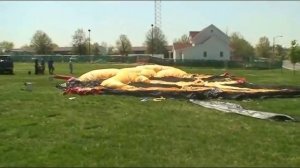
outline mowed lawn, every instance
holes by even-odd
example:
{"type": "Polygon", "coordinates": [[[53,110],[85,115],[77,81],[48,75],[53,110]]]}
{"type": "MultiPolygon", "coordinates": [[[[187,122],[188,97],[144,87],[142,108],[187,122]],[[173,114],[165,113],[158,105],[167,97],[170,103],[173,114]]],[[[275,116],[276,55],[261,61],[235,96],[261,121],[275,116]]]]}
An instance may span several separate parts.
{"type": "MultiPolygon", "coordinates": [[[[137,166],[141,167],[150,166],[179,166],[183,167],[192,166],[265,166],[274,167],[280,166],[291,167],[300,165],[300,122],[278,122],[255,119],[234,114],[228,114],[200,107],[191,103],[186,99],[170,99],[160,102],[148,101],[143,103],[139,97],[111,95],[92,95],[88,96],[64,95],[54,85],[64,82],[60,80],[49,80],[49,75],[27,75],[28,70],[33,71],[33,63],[15,63],[15,75],[0,75],[0,166],[60,166],[99,166],[137,166]],[[22,90],[24,82],[33,82],[33,92],[22,90]],[[77,99],[70,100],[70,96],[77,99]]],[[[199,73],[218,74],[227,71],[234,75],[246,77],[247,81],[259,84],[300,85],[300,71],[294,77],[291,71],[270,70],[216,69],[210,68],[178,67],[191,73],[199,73]]],[[[240,104],[245,108],[250,109],[282,113],[294,116],[300,116],[300,98],[286,98],[245,101],[230,101],[240,104]]],[[[102,68],[118,68],[136,66],[127,64],[84,64],[74,63],[75,76],[78,76],[90,70],[102,68]]],[[[68,74],[68,63],[55,63],[55,74],[68,74]]]]}

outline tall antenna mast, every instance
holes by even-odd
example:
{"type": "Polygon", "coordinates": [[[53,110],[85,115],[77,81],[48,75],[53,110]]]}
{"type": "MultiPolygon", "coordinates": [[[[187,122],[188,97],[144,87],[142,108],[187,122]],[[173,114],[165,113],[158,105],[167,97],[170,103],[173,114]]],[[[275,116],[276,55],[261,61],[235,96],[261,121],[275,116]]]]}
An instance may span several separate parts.
{"type": "Polygon", "coordinates": [[[161,31],[161,20],[162,22],[161,17],[161,0],[156,0],[154,1],[155,3],[155,18],[154,18],[155,20],[154,27],[156,27],[160,29],[161,31]]]}

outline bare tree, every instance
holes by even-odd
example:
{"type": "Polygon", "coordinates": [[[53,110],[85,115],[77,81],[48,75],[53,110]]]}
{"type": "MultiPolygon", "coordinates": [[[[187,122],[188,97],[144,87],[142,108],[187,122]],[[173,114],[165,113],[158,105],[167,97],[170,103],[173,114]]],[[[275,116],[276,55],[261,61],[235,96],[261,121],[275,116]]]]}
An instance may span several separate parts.
{"type": "Polygon", "coordinates": [[[120,54],[118,49],[112,45],[109,45],[107,48],[107,54],[109,55],[113,55],[120,54]]]}
{"type": "Polygon", "coordinates": [[[0,42],[0,53],[4,52],[3,53],[9,52],[12,48],[13,50],[14,44],[11,42],[5,41],[1,41],[3,42],[0,42]]]}
{"type": "Polygon", "coordinates": [[[185,34],[183,35],[178,39],[176,39],[175,38],[174,43],[180,43],[189,44],[190,42],[189,37],[185,34]]]}
{"type": "Polygon", "coordinates": [[[132,45],[131,47],[131,43],[127,37],[128,36],[121,34],[123,35],[120,35],[119,39],[116,43],[116,45],[121,55],[123,55],[128,56],[128,55],[131,51],[132,45]]]}
{"type": "Polygon", "coordinates": [[[258,44],[256,46],[256,55],[259,57],[270,58],[271,56],[270,43],[268,38],[264,36],[263,38],[262,36],[259,40],[258,44]]]}
{"type": "Polygon", "coordinates": [[[84,29],[77,29],[74,34],[73,37],[73,43],[72,41],[73,49],[73,53],[76,54],[83,55],[88,54],[88,39],[85,34],[86,33],[82,30],[84,29]]]}
{"type": "Polygon", "coordinates": [[[53,47],[54,47],[51,39],[47,34],[40,30],[38,30],[34,35],[32,38],[31,42],[31,46],[35,51],[38,54],[49,54],[53,51],[53,47]]]}
{"type": "Polygon", "coordinates": [[[254,57],[254,49],[251,44],[242,37],[243,36],[236,32],[234,32],[230,37],[230,45],[233,50],[232,53],[233,56],[237,57],[242,58],[243,61],[250,61],[250,58],[254,57]]]}
{"type": "Polygon", "coordinates": [[[108,53],[108,48],[107,43],[103,42],[101,44],[100,51],[100,55],[107,55],[108,53]]]}
{"type": "Polygon", "coordinates": [[[168,55],[167,44],[168,46],[165,35],[163,33],[158,27],[154,27],[154,28],[149,30],[146,35],[146,38],[145,43],[147,47],[147,51],[148,53],[161,54],[168,55]]]}
{"type": "Polygon", "coordinates": [[[100,51],[100,46],[97,42],[93,44],[92,47],[92,51],[93,55],[99,55],[100,51]]]}
{"type": "Polygon", "coordinates": [[[285,52],[283,47],[282,46],[282,45],[277,44],[275,47],[275,56],[281,59],[283,59],[285,56],[285,52]]]}

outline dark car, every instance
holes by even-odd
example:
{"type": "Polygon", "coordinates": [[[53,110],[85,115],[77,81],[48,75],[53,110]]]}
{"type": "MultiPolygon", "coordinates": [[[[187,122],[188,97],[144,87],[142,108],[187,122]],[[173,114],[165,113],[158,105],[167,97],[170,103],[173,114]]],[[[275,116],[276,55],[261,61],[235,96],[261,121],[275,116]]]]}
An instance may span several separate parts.
{"type": "Polygon", "coordinates": [[[13,61],[9,55],[0,55],[0,73],[6,73],[13,74],[13,70],[14,64],[13,66],[13,61]]]}

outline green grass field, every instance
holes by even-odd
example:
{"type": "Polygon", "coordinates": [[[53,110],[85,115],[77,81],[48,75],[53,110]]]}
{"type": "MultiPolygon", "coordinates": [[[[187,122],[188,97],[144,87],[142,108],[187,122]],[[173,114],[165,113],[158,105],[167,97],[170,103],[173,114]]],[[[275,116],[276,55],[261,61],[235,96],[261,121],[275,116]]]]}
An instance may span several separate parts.
{"type": "MultiPolygon", "coordinates": [[[[185,99],[170,99],[160,102],[149,101],[141,102],[139,97],[102,95],[81,96],[75,95],[64,95],[54,86],[64,81],[57,80],[49,81],[49,75],[27,75],[28,70],[33,71],[33,63],[15,63],[15,75],[0,75],[0,166],[61,166],[110,166],[137,166],[141,167],[150,166],[240,166],[248,166],[291,167],[300,165],[300,122],[278,122],[255,119],[233,114],[228,114],[200,107],[189,102],[185,99]],[[33,92],[22,90],[24,82],[33,82],[33,92]],[[69,100],[68,97],[77,97],[73,100],[69,100]]],[[[300,85],[300,72],[294,76],[291,71],[269,70],[251,70],[233,69],[227,71],[234,75],[246,77],[248,81],[259,84],[300,85]]],[[[248,109],[276,112],[296,116],[300,116],[300,98],[286,98],[245,101],[233,101],[248,109]]],[[[75,76],[78,76],[90,70],[101,68],[122,67],[135,66],[124,64],[79,64],[74,64],[75,76]]],[[[226,71],[222,69],[178,67],[188,72],[216,74],[226,71]]],[[[68,74],[68,64],[55,63],[55,74],[68,74]]]]}

